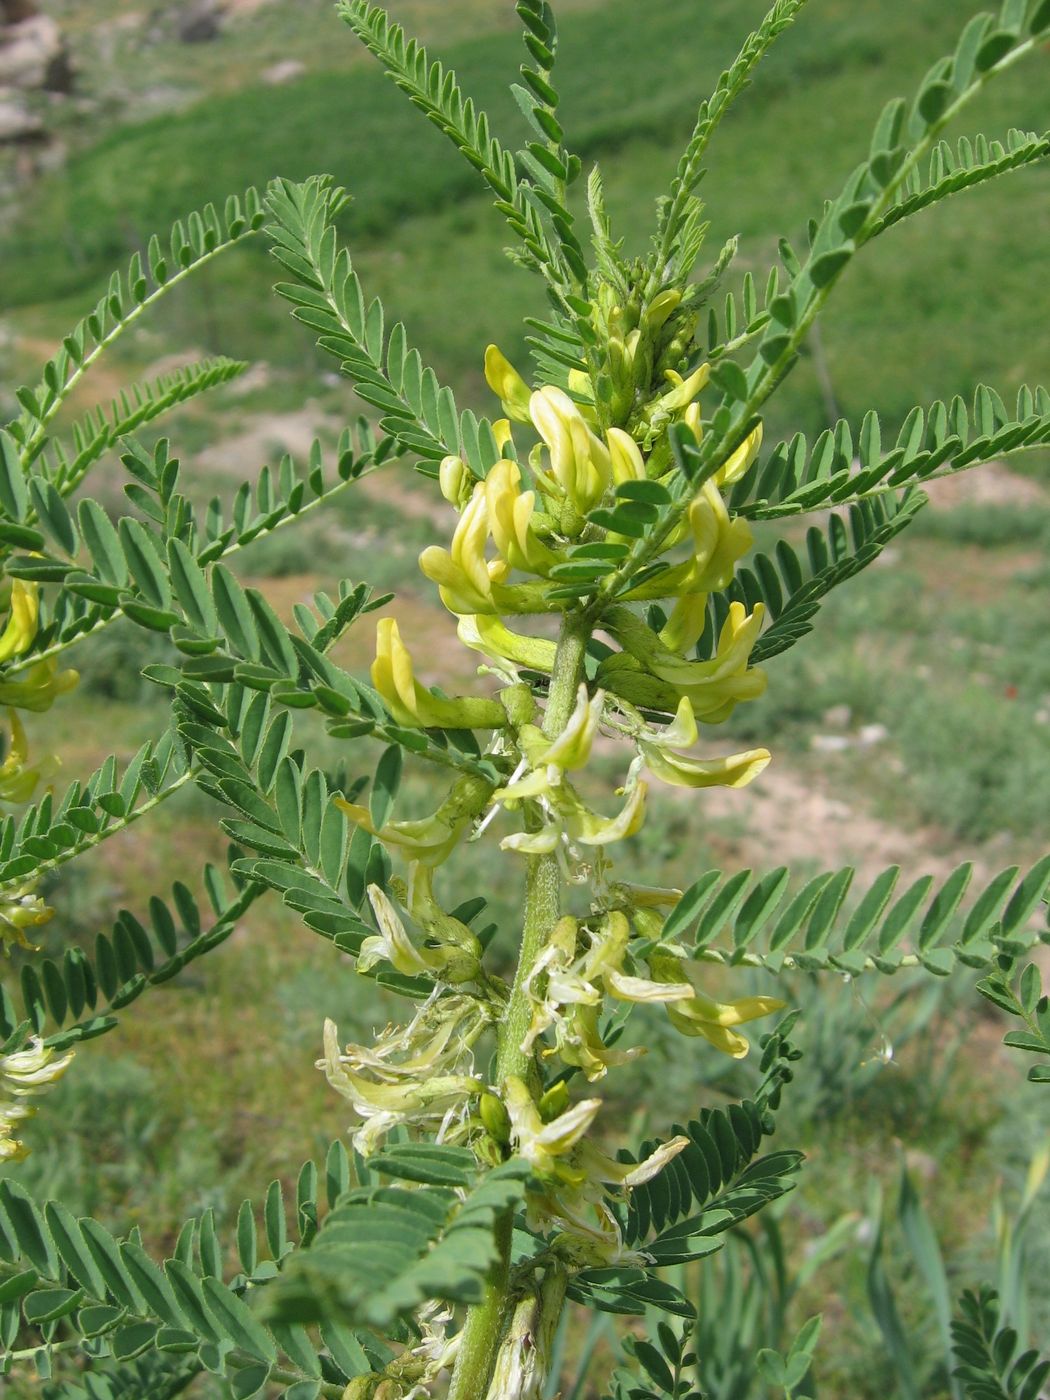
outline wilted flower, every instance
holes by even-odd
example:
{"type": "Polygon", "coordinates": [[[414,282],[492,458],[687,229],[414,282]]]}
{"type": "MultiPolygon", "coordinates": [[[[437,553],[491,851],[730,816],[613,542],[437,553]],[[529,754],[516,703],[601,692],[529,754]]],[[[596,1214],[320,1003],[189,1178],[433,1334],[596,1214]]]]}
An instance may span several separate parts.
{"type": "Polygon", "coordinates": [[[47,1091],[65,1074],[75,1054],[72,1050],[56,1057],[56,1052],[37,1038],[33,1038],[25,1049],[0,1056],[0,1095],[10,1096],[15,1102],[0,1103],[0,1160],[22,1161],[28,1154],[28,1148],[16,1136],[18,1125],[36,1113],[36,1107],[25,1101],[47,1091]]]}
{"type": "Polygon", "coordinates": [[[374,1152],[391,1129],[405,1125],[423,1129],[443,1142],[465,1133],[470,1101],[481,1091],[481,1082],[473,1073],[472,1047],[489,1021],[489,1014],[478,1000],[460,995],[433,995],[407,1026],[386,1027],[372,1046],[350,1044],[340,1051],[335,1023],[327,1019],[324,1026],[324,1058],[318,1062],[332,1087],[350,1101],[364,1125],[353,1136],[354,1145],[364,1156],[374,1152]]]}
{"type": "Polygon", "coordinates": [[[16,886],[0,892],[0,944],[8,952],[8,944],[15,943],[24,948],[34,948],[25,935],[25,929],[39,926],[48,922],[53,915],[53,911],[35,892],[37,881],[32,878],[16,886]]]}
{"type": "Polygon", "coordinates": [[[605,1200],[611,1191],[623,1191],[650,1180],[689,1144],[687,1137],[675,1137],[658,1148],[640,1164],[619,1164],[584,1138],[602,1105],[599,1099],[585,1099],[546,1118],[521,1078],[510,1076],[503,1087],[503,1097],[511,1123],[511,1140],[518,1154],[529,1162],[543,1186],[530,1197],[530,1212],[538,1224],[555,1231],[555,1248],[575,1263],[590,1266],[634,1262],[639,1258],[625,1255],[619,1223],[605,1200]]]}
{"type": "Polygon", "coordinates": [[[338,796],[334,798],[335,805],[356,824],[388,846],[401,851],[408,860],[429,867],[436,867],[446,860],[471,823],[487,802],[493,790],[492,784],[468,774],[457,781],[439,808],[430,816],[416,820],[390,821],[377,829],[367,808],[338,796]]]}
{"type": "Polygon", "coordinates": [[[452,983],[461,983],[476,974],[479,964],[480,949],[468,930],[464,930],[473,946],[468,948],[458,944],[443,944],[433,947],[418,947],[412,940],[391,900],[378,885],[369,885],[367,892],[380,932],[365,938],[358,955],[358,969],[363,972],[385,959],[400,973],[411,976],[421,976],[452,983]]]}

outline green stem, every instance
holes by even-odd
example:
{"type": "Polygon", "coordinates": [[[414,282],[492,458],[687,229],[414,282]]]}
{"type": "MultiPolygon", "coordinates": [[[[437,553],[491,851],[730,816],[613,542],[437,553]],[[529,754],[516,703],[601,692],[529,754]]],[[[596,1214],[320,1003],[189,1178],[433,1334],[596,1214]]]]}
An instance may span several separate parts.
{"type": "Polygon", "coordinates": [[[503,1327],[503,1320],[509,1289],[511,1241],[513,1228],[513,1214],[509,1211],[496,1225],[496,1242],[500,1258],[487,1281],[483,1301],[468,1310],[447,1400],[481,1400],[488,1388],[503,1327]]]}
{"type": "MultiPolygon", "coordinates": [[[[513,986],[498,1034],[495,1079],[501,1085],[511,1074],[528,1079],[535,1066],[534,1055],[522,1048],[532,1014],[526,987],[527,979],[560,914],[560,875],[557,861],[553,854],[528,858],[523,934],[513,986]]],[[[488,1279],[484,1300],[468,1311],[447,1400],[478,1400],[486,1394],[504,1329],[510,1290],[510,1248],[514,1220],[509,1211],[497,1228],[498,1262],[488,1279]]],[[[593,624],[587,613],[565,615],[559,638],[543,725],[544,733],[552,739],[562,732],[571,714],[584,670],[584,659],[593,624]]]]}

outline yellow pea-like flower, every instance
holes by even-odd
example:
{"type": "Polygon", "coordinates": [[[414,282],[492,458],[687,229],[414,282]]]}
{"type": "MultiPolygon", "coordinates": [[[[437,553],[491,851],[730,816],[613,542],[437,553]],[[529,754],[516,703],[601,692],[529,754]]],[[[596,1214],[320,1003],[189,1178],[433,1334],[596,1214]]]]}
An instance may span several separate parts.
{"type": "Polygon", "coordinates": [[[495,612],[492,591],[492,579],[485,555],[489,526],[486,492],[483,483],[478,483],[461,515],[448,551],[436,546],[430,546],[421,553],[419,561],[421,571],[439,585],[443,602],[453,612],[495,612]]]}
{"type": "Polygon", "coordinates": [[[410,654],[402,641],[397,623],[392,617],[379,620],[376,633],[377,651],[371,670],[372,682],[397,722],[407,727],[470,728],[494,728],[503,725],[505,713],[498,701],[469,697],[446,699],[435,696],[416,680],[410,654]]]}
{"type": "Polygon", "coordinates": [[[536,494],[532,491],[521,492],[521,472],[516,462],[504,458],[493,466],[484,483],[488,523],[496,549],[502,558],[511,568],[545,576],[557,561],[558,557],[535,533],[533,522],[536,511],[536,494]]]}
{"type": "Polygon", "coordinates": [[[418,820],[389,822],[380,828],[376,827],[367,808],[335,796],[335,805],[346,814],[351,821],[387,845],[397,848],[412,860],[430,866],[443,863],[452,852],[467,824],[466,819],[453,825],[447,825],[434,816],[418,820]]]}
{"type": "Polygon", "coordinates": [[[35,892],[37,880],[31,879],[0,894],[0,945],[6,953],[9,944],[17,943],[21,947],[36,950],[26,937],[25,929],[45,924],[50,920],[54,912],[35,892]]]}
{"type": "Polygon", "coordinates": [[[394,906],[381,888],[370,884],[367,893],[380,930],[379,934],[365,937],[358,956],[358,969],[363,972],[385,959],[398,971],[407,975],[427,975],[439,972],[445,959],[436,951],[416,948],[394,906]]]}
{"type": "Polygon", "coordinates": [[[771,761],[771,753],[766,749],[755,749],[716,759],[698,759],[674,753],[660,747],[639,742],[639,748],[650,774],[668,784],[696,789],[717,786],[736,788],[745,786],[758,777],[771,761]]]}
{"type": "Polygon", "coordinates": [[[592,698],[588,696],[587,687],[581,683],[573,711],[562,733],[539,756],[536,765],[555,766],[564,771],[579,770],[588,762],[601,719],[605,701],[605,694],[599,689],[592,698]]]}
{"type": "Polygon", "coordinates": [[[445,799],[434,813],[422,819],[387,822],[383,827],[377,829],[367,808],[338,796],[334,797],[335,805],[346,814],[351,821],[384,843],[397,849],[416,866],[429,870],[443,863],[474,820],[484,808],[492,795],[492,784],[479,777],[464,775],[455,782],[445,799]]]}
{"type": "Polygon", "coordinates": [[[609,451],[590,429],[577,406],[564,391],[553,386],[546,386],[531,396],[529,407],[531,420],[548,450],[553,477],[577,511],[584,514],[598,504],[612,480],[612,468],[609,451]]]}
{"type": "MultiPolygon", "coordinates": [[[[685,1035],[704,1037],[718,1049],[734,1058],[744,1058],[751,1048],[746,1038],[733,1028],[783,1009],[786,1003],[780,999],[764,996],[750,996],[726,1003],[717,1002],[696,990],[689,1000],[676,1001],[667,1005],[668,1016],[674,1026],[685,1035]]],[[[667,949],[656,949],[649,956],[650,970],[657,980],[681,981],[684,962],[667,949]]]]}
{"type": "Polygon", "coordinates": [[[624,805],[615,817],[605,818],[591,811],[582,804],[569,817],[567,826],[570,837],[582,845],[602,846],[626,839],[638,832],[644,823],[646,806],[647,784],[636,779],[630,784],[624,805]]]}
{"type": "Polygon", "coordinates": [[[687,410],[707,384],[710,377],[710,364],[704,363],[685,378],[674,370],[665,370],[665,376],[671,385],[671,389],[658,400],[658,409],[667,414],[687,410]]]}
{"type": "Polygon", "coordinates": [[[442,459],[439,468],[439,486],[443,496],[458,510],[462,510],[471,497],[475,483],[473,477],[461,457],[454,455],[448,455],[442,459]]]}
{"type": "Polygon", "coordinates": [[[557,648],[555,642],[542,638],[536,638],[513,632],[496,616],[479,614],[461,617],[456,629],[461,641],[467,646],[487,656],[497,663],[507,662],[547,673],[552,672],[557,648]]]}
{"type": "Polygon", "coordinates": [[[706,625],[708,595],[704,592],[688,592],[677,598],[667,622],[659,634],[659,639],[670,651],[682,653],[696,645],[703,633],[706,625]]]}
{"type": "Polygon", "coordinates": [[[640,449],[630,434],[619,428],[610,428],[606,435],[610,458],[613,481],[618,485],[630,481],[647,479],[646,465],[640,449]]]}
{"type": "Polygon", "coordinates": [[[39,588],[36,583],[15,578],[11,583],[10,609],[8,619],[0,638],[0,664],[28,650],[36,635],[39,615],[39,588]]]}
{"type": "Polygon", "coordinates": [[[654,332],[660,330],[680,304],[682,300],[682,292],[676,289],[665,289],[656,295],[649,303],[643,315],[643,321],[649,331],[654,332]]]}
{"type": "Polygon", "coordinates": [[[573,1172],[564,1160],[590,1128],[601,1106],[600,1099],[585,1099],[562,1112],[548,1122],[544,1122],[539,1109],[523,1080],[513,1075],[508,1077],[503,1087],[503,1099],[510,1121],[511,1138],[519,1155],[527,1161],[539,1175],[563,1180],[584,1179],[581,1173],[573,1172]]]}
{"type": "Polygon", "coordinates": [[[486,349],[484,363],[485,378],[489,386],[500,399],[505,413],[510,418],[523,423],[530,421],[529,409],[530,391],[524,380],[495,345],[491,343],[486,349]]]}
{"type": "Polygon", "coordinates": [[[721,486],[731,485],[742,478],[753,464],[761,447],[763,436],[763,426],[760,422],[746,439],[716,472],[713,479],[716,485],[721,486]]]}
{"type": "Polygon", "coordinates": [[[616,608],[607,616],[606,623],[624,647],[628,656],[608,658],[598,669],[597,678],[606,689],[637,704],[666,709],[676,708],[681,697],[689,700],[697,720],[715,724],[727,718],[736,704],[764,693],[766,678],[763,671],[748,666],[749,657],[761,630],[765,610],[760,603],[749,616],[741,602],[733,602],[724,623],[714,657],[707,661],[694,661],[671,652],[645,623],[626,608],[616,608]]]}
{"type": "Polygon", "coordinates": [[[57,759],[47,759],[30,767],[28,760],[28,744],[25,731],[19,719],[16,711],[11,709],[8,716],[11,727],[11,737],[8,752],[0,767],[0,801],[22,803],[28,800],[40,781],[58,767],[57,759]]]}
{"type": "Polygon", "coordinates": [[[0,705],[38,713],[48,710],[59,696],[69,692],[79,683],[79,673],[71,668],[59,671],[55,657],[48,657],[32,664],[19,672],[16,678],[0,678],[0,705]]]}

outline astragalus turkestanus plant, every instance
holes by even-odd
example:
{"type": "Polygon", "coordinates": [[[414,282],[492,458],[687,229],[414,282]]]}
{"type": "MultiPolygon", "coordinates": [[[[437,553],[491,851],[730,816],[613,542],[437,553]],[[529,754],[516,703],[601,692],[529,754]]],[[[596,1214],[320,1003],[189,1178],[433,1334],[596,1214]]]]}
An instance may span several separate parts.
{"type": "MultiPolygon", "coordinates": [[[[121,1009],[224,940],[259,897],[277,898],[329,943],[332,975],[366,978],[405,997],[405,1014],[366,1043],[349,1044],[327,1023],[320,1066],[352,1112],[351,1141],[301,1169],[293,1203],[275,1182],[263,1203],[264,1250],[250,1201],[237,1218],[238,1272],[224,1275],[213,1219],[191,1219],[167,1262],[52,1203],[41,1210],[11,1181],[0,1187],[0,1330],[9,1368],[33,1361],[54,1397],[173,1395],[210,1370],[238,1397],[505,1400],[554,1394],[551,1341],[567,1302],[640,1318],[607,1385],[615,1398],[700,1396],[682,1268],[719,1248],[727,1232],[793,1187],[801,1154],[765,1145],[797,1052],[776,975],[787,967],[873,977],[903,968],[986,968],[982,991],[1026,1023],[1011,1042],[1038,1056],[1050,1050],[1047,1005],[1034,967],[1019,970],[1050,869],[1009,870],[969,897],[970,866],[901,889],[893,867],[849,900],[851,868],[796,881],[788,870],[705,875],[684,892],[642,884],[628,843],[669,786],[696,793],[760,782],[769,748],[725,754],[715,727],[766,689],[769,663],[811,631],[824,596],[872,562],[924,504],[923,483],[1050,440],[1050,395],[1023,388],[1011,410],[992,389],[912,411],[894,442],[883,441],[876,411],[807,442],[763,443],[763,415],[836,283],[872,240],[945,198],[1046,157],[1050,141],[1025,132],[946,144],[941,133],[990,80],[1045,42],[1050,4],[1014,2],[974,20],[910,101],[891,100],[847,185],[811,222],[808,243],[713,307],[736,242],[709,256],[700,183],[717,125],[804,0],[779,0],[702,106],[646,252],[629,258],[608,221],[598,169],[586,174],[586,216],[569,193],[584,175],[558,117],[555,16],[542,0],[518,3],[527,54],[515,92],[530,130],[524,150],[506,150],[456,82],[376,6],[344,0],[338,11],[410,99],[451,138],[490,189],[515,238],[514,260],[546,286],[547,318],[530,320],[531,369],[484,350],[493,416],[464,411],[363,288],[333,223],[345,197],[329,179],[282,182],[176,225],[169,248],[154,241],[65,342],[4,433],[0,498],[10,620],[0,642],[11,737],[0,788],[15,813],[0,834],[2,931],[23,944],[49,913],[39,891],[44,874],[100,844],[189,782],[216,799],[219,826],[237,845],[228,882],[206,870],[207,915],[182,883],[150,906],[150,927],[123,913],[95,951],[24,964],[19,991],[4,994],[0,1153],[14,1159],[31,1147],[33,1100],[120,1020],[121,1009]],[[166,440],[148,447],[133,434],[175,404],[240,372],[232,361],[207,361],[136,391],[56,439],[51,421],[69,392],[119,333],[193,270],[253,234],[268,237],[286,278],[277,289],[375,412],[344,433],[332,471],[318,446],[301,468],[289,459],[201,512],[185,494],[166,440]],[[410,472],[432,478],[434,537],[418,561],[479,671],[469,694],[449,695],[420,682],[396,605],[356,578],[298,608],[290,628],[222,560],[376,473],[410,472]],[[77,703],[59,657],[118,616],[171,638],[182,661],[143,672],[171,694],[171,728],[133,758],[33,801],[45,777],[16,712],[77,703]],[[756,1057],[752,1095],[633,1143],[603,1104],[608,1083],[647,1048],[630,1021],[638,1005],[654,1005],[682,1037],[680,1055],[756,1057]],[[520,924],[496,931],[484,895],[446,872],[490,846],[523,893],[520,924]],[[349,791],[310,763],[294,725],[300,710],[320,711],[354,767],[379,743],[375,770],[349,791]],[[115,444],[130,475],[126,517],[71,493],[115,444]],[[404,763],[429,768],[445,787],[430,815],[406,820],[396,802],[404,763]],[[334,643],[380,608],[370,677],[352,676],[331,657],[334,643]],[[800,552],[784,540],[755,555],[751,524],[819,514],[800,552]]],[[[960,1379],[976,1395],[1035,1395],[1044,1373],[984,1296],[958,1322],[960,1379]]],[[[806,1382],[818,1326],[811,1322],[785,1357],[765,1356],[762,1373],[789,1396],[806,1382]]]]}

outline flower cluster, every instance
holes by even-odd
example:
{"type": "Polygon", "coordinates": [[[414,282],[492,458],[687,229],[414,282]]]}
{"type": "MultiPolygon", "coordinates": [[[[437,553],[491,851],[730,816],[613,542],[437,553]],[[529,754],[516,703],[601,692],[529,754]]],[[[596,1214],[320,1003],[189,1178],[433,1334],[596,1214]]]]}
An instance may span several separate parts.
{"type": "MultiPolygon", "coordinates": [[[[759,427],[685,505],[659,552],[684,551],[684,555],[604,608],[599,624],[620,646],[605,649],[564,732],[550,740],[531,718],[518,724],[498,699],[437,695],[420,683],[395,619],[379,622],[372,681],[396,722],[405,727],[495,730],[494,751],[515,750],[520,760],[509,782],[491,796],[508,810],[524,809],[541,817],[503,842],[524,855],[607,845],[636,833],[644,818],[647,787],[641,769],[664,782],[689,787],[744,786],[769,762],[768,750],[756,749],[713,760],[685,753],[699,740],[698,724],[723,722],[739,702],[762,694],[766,677],[748,662],[763,622],[762,609],[731,604],[712,656],[702,660],[688,654],[705,630],[710,592],[726,588],[752,539],[746,521],[730,518],[720,491],[749,469],[762,439],[759,427]],[[606,818],[588,809],[566,775],[586,764],[596,736],[603,727],[608,737],[628,738],[636,747],[618,814],[606,818]],[[633,600],[674,598],[673,608],[658,631],[630,607],[633,600]],[[641,711],[673,714],[673,722],[661,729],[647,723],[641,711]]],[[[587,519],[613,488],[629,481],[670,481],[675,469],[663,432],[646,458],[636,438],[617,426],[596,434],[584,384],[581,404],[555,385],[532,392],[495,346],[488,347],[485,375],[509,416],[494,426],[503,457],[477,482],[461,459],[448,456],[439,469],[442,492],[461,514],[449,548],[428,546],[419,563],[458,622],[460,639],[485,657],[487,669],[512,687],[524,671],[551,674],[557,651],[553,641],[515,631],[505,618],[563,610],[551,573],[582,540],[627,545],[587,519]],[[539,438],[523,468],[513,441],[510,419],[530,424],[539,438]]],[[[430,819],[381,833],[413,859],[439,864],[471,826],[470,804],[456,801],[430,819]]],[[[702,428],[696,397],[708,379],[707,365],[685,378],[668,370],[669,388],[649,407],[642,440],[654,441],[655,425],[685,420],[699,438],[702,428]]],[[[346,803],[344,810],[371,831],[366,810],[346,803]]]]}
{"type": "Polygon", "coordinates": [[[379,621],[371,680],[395,724],[403,729],[479,731],[490,778],[464,772],[431,816],[376,825],[367,807],[337,798],[350,820],[408,861],[408,881],[368,889],[377,932],[363,940],[357,967],[366,974],[379,966],[432,985],[433,993],[408,1025],[384,1029],[373,1046],[339,1045],[334,1025],[326,1024],[324,1070],[361,1119],[354,1146],[371,1152],[395,1126],[472,1144],[489,1161],[512,1151],[531,1163],[535,1181],[529,1212],[566,1262],[579,1267],[629,1262],[611,1199],[655,1175],[687,1144],[676,1137],[639,1164],[623,1164],[603,1155],[586,1137],[601,1106],[596,1097],[570,1102],[566,1079],[576,1071],[593,1083],[643,1051],[614,1045],[606,1018],[607,1005],[660,1004],[674,1027],[738,1058],[749,1049],[738,1027],[783,1005],[763,995],[722,1002],[705,995],[686,949],[662,933],[679,891],[647,889],[613,880],[609,849],[638,832],[645,819],[649,779],[685,788],[744,787],[760,774],[771,758],[763,747],[711,758],[695,755],[701,725],[724,722],[737,704],[762,694],[766,677],[749,662],[763,623],[762,609],[732,602],[707,654],[696,652],[709,627],[710,595],[726,590],[752,539],[746,522],[730,516],[722,492],[749,469],[761,443],[760,427],[697,489],[681,488],[666,429],[677,421],[702,436],[698,395],[709,378],[706,364],[685,375],[667,367],[660,391],[637,408],[639,378],[654,371],[646,356],[664,322],[650,307],[654,324],[625,331],[609,361],[620,424],[600,428],[591,380],[574,371],[566,388],[546,384],[533,393],[495,346],[486,352],[485,373],[507,416],[493,427],[500,456],[482,481],[453,455],[439,467],[440,490],[460,515],[450,544],[425,548],[419,564],[457,620],[459,637],[501,686],[496,696],[447,696],[423,685],[394,618],[379,621]],[[433,890],[435,873],[462,840],[479,835],[497,814],[503,818],[502,847],[589,887],[589,912],[558,918],[512,990],[483,969],[483,950],[469,928],[441,909],[433,890]],[[635,541],[614,531],[619,487],[657,482],[672,508],[644,566],[585,604],[561,586],[561,570],[581,547],[615,563],[628,560],[635,541]],[[586,611],[584,633],[603,637],[578,664],[555,724],[536,701],[558,668],[559,646],[547,635],[529,635],[516,618],[586,611]],[[512,1053],[532,1068],[487,1085],[474,1064],[474,1045],[489,1027],[503,1024],[516,997],[525,1010],[524,1033],[512,1053]],[[595,811],[578,781],[599,745],[631,752],[615,811],[595,811]],[[511,423],[528,426],[538,439],[524,457],[515,444],[511,423]],[[544,1091],[546,1065],[561,1068],[544,1091]]]}

